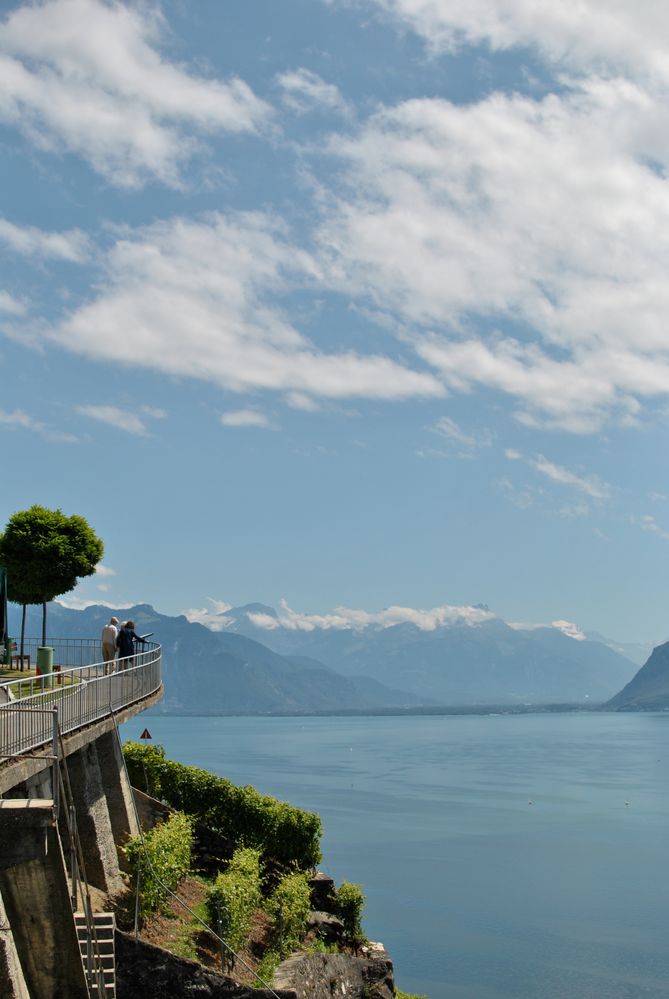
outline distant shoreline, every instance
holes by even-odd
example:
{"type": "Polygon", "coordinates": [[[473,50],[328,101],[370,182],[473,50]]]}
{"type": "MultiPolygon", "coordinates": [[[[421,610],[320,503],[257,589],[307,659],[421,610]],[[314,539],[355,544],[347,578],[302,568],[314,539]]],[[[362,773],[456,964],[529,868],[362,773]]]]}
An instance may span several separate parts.
{"type": "Polygon", "coordinates": [[[456,716],[466,715],[475,716],[490,716],[536,714],[590,713],[605,711],[603,704],[566,704],[528,705],[443,706],[394,708],[319,710],[307,711],[291,710],[266,712],[254,711],[170,711],[150,710],[151,714],[162,717],[351,717],[456,716]]]}

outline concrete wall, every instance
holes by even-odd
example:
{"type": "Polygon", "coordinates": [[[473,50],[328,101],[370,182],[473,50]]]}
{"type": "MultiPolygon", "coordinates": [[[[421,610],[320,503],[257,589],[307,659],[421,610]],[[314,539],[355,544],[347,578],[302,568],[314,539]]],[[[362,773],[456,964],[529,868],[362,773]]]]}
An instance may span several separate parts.
{"type": "Polygon", "coordinates": [[[24,987],[32,999],[89,999],[70,901],[68,880],[52,802],[38,799],[24,800],[0,800],[0,892],[23,975],[23,983],[18,983],[18,996],[24,987]]]}
{"type": "Polygon", "coordinates": [[[109,808],[97,749],[98,739],[70,756],[66,761],[76,812],[76,821],[86,866],[86,876],[89,883],[111,895],[117,894],[123,886],[109,808]]]}

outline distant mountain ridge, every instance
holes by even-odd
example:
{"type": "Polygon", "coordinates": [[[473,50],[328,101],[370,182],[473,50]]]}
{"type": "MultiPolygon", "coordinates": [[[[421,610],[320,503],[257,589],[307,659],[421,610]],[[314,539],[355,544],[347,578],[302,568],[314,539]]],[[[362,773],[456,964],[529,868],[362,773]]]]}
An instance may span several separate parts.
{"type": "MultiPolygon", "coordinates": [[[[340,676],[334,670],[304,655],[293,658],[280,655],[253,639],[234,633],[216,633],[182,616],[173,617],[161,614],[148,604],[117,610],[97,605],[76,611],[53,602],[48,609],[48,634],[62,637],[97,637],[113,612],[120,620],[133,619],[138,635],[152,632],[163,648],[163,671],[165,697],[157,709],[162,712],[229,714],[331,711],[382,708],[410,708],[420,701],[415,695],[392,690],[368,677],[340,676]]],[[[40,634],[41,626],[39,609],[28,608],[27,634],[40,634]]],[[[13,605],[10,612],[10,628],[17,635],[20,627],[18,609],[13,605]]]]}
{"type": "Polygon", "coordinates": [[[506,704],[605,701],[632,677],[636,664],[601,641],[589,639],[578,640],[551,626],[525,630],[513,628],[491,614],[474,624],[465,620],[427,630],[409,621],[385,627],[374,624],[357,628],[285,626],[274,608],[255,603],[228,609],[220,617],[226,632],[247,635],[285,656],[308,655],[346,675],[366,674],[397,689],[408,690],[424,700],[444,705],[506,704]],[[271,627],[259,627],[258,618],[264,618],[271,627]]]}
{"type": "Polygon", "coordinates": [[[606,709],[621,711],[650,711],[669,710],[669,641],[656,647],[646,662],[625,687],[605,704],[606,709]]]}
{"type": "MultiPolygon", "coordinates": [[[[115,612],[120,619],[131,617],[139,634],[153,632],[164,648],[165,697],[160,708],[163,712],[237,714],[400,709],[419,707],[594,703],[606,702],[632,678],[636,665],[600,642],[575,639],[552,627],[521,631],[492,616],[474,624],[458,622],[428,630],[408,621],[386,627],[312,628],[285,627],[275,609],[254,603],[225,611],[220,620],[223,630],[212,630],[183,616],[162,615],[147,603],[115,612]],[[272,627],[258,627],[259,619],[272,627]]],[[[98,605],[75,611],[54,602],[49,609],[49,634],[65,637],[97,637],[113,610],[98,605]]],[[[28,608],[28,631],[39,634],[39,608],[28,608]]],[[[18,632],[18,608],[11,609],[10,626],[18,632]]]]}

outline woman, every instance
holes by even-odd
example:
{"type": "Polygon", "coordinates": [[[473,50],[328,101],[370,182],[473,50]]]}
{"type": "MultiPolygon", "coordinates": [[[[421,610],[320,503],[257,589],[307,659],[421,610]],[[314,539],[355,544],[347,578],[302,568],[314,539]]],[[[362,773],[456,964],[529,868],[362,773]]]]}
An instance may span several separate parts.
{"type": "Polygon", "coordinates": [[[134,630],[134,622],[130,620],[125,622],[119,631],[116,640],[116,646],[119,651],[119,664],[120,668],[130,668],[133,664],[133,659],[135,652],[134,642],[146,644],[144,639],[137,635],[134,630]]]}

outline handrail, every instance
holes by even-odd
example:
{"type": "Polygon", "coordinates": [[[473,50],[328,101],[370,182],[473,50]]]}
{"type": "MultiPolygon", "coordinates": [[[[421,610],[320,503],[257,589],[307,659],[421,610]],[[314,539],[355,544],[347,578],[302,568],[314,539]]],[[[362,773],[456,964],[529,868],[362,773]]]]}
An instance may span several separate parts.
{"type": "MultiPolygon", "coordinates": [[[[3,691],[8,703],[0,703],[0,758],[11,758],[31,751],[49,742],[52,737],[49,719],[33,709],[58,707],[61,733],[65,735],[142,700],[159,689],[162,681],[162,650],[159,644],[148,641],[136,655],[111,662],[94,662],[89,665],[65,666],[46,675],[10,679],[0,684],[0,695],[3,691]]],[[[99,656],[99,643],[91,640],[67,640],[80,643],[80,653],[96,646],[99,656]]]]}

